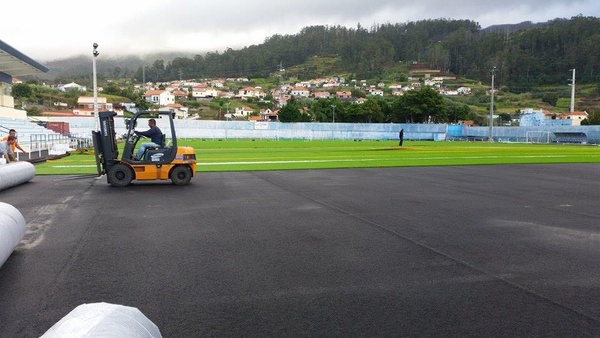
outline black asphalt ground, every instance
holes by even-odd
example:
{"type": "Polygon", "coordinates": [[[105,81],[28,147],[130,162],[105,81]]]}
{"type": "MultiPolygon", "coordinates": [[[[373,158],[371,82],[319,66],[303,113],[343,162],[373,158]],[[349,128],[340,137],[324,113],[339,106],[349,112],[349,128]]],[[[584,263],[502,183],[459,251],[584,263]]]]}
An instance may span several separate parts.
{"type": "Polygon", "coordinates": [[[107,302],[137,307],[159,327],[164,337],[341,336],[554,336],[567,337],[600,336],[600,165],[564,165],[486,166],[221,173],[199,173],[188,187],[176,187],[167,182],[110,188],[104,179],[69,180],[58,176],[36,176],[32,182],[0,192],[0,200],[18,207],[33,232],[0,269],[0,337],[37,337],[80,303],[107,302]]]}

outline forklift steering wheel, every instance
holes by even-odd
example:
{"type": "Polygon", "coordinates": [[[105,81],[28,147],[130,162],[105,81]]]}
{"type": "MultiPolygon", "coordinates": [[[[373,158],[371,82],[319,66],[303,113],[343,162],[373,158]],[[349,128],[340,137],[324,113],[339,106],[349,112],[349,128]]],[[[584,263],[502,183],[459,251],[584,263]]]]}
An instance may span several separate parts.
{"type": "Polygon", "coordinates": [[[140,137],[136,134],[135,133],[131,134],[128,140],[129,143],[131,144],[135,144],[136,142],[139,138],[140,137]]]}

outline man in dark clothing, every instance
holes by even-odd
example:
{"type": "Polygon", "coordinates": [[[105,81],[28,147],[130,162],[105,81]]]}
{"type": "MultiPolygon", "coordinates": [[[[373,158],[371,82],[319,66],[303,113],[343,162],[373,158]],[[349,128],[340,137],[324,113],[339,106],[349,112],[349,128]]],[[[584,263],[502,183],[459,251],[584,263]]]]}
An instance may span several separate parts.
{"type": "Polygon", "coordinates": [[[162,146],[162,133],[160,129],[156,125],[155,119],[150,119],[148,122],[149,130],[143,132],[135,131],[135,135],[144,136],[150,138],[151,142],[143,143],[138,150],[136,157],[139,160],[141,160],[144,153],[147,148],[154,148],[162,146]]]}
{"type": "Polygon", "coordinates": [[[402,146],[403,144],[404,132],[402,128],[399,133],[399,146],[402,146]]]}

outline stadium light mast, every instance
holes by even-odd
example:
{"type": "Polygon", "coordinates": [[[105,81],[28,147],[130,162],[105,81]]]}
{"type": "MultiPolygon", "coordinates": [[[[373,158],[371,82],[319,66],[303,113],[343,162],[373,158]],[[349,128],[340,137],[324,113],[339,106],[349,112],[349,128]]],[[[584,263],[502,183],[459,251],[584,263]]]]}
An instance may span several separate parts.
{"type": "Polygon", "coordinates": [[[93,60],[92,58],[93,67],[93,110],[96,122],[96,129],[98,132],[99,128],[98,103],[97,84],[97,76],[96,63],[96,59],[99,54],[98,50],[97,52],[98,45],[97,43],[93,43],[93,60]]]}
{"type": "Polygon", "coordinates": [[[575,110],[575,83],[576,79],[575,76],[576,72],[574,67],[572,70],[571,68],[572,73],[571,88],[571,95],[570,112],[574,112],[575,110]]]}
{"type": "Polygon", "coordinates": [[[494,87],[495,73],[498,67],[494,66],[491,72],[491,102],[490,106],[489,125],[489,130],[488,141],[491,142],[493,141],[493,123],[494,103],[494,95],[495,91],[494,87]]]}
{"type": "Polygon", "coordinates": [[[335,123],[335,113],[336,105],[331,105],[331,106],[333,110],[333,118],[332,122],[333,121],[332,123],[335,123]]]}

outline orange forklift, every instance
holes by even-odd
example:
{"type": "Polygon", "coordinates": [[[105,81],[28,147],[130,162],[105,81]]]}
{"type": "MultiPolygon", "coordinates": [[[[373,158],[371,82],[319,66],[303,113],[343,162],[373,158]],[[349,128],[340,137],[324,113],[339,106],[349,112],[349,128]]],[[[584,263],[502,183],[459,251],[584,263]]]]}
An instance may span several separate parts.
{"type": "Polygon", "coordinates": [[[196,172],[196,160],[194,148],[185,146],[178,146],[174,125],[174,113],[170,111],[139,111],[130,119],[126,120],[127,131],[124,136],[125,142],[122,155],[119,159],[114,121],[115,112],[99,112],[100,131],[92,131],[97,170],[99,176],[106,174],[108,183],[117,187],[127,186],[134,180],[140,181],[171,180],[173,184],[181,186],[188,184],[196,172]],[[165,145],[166,138],[163,131],[162,144],[153,148],[147,148],[139,159],[134,157],[134,150],[141,137],[134,132],[138,118],[155,118],[169,119],[171,138],[171,144],[165,145]]]}

